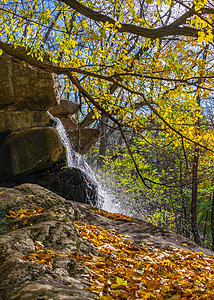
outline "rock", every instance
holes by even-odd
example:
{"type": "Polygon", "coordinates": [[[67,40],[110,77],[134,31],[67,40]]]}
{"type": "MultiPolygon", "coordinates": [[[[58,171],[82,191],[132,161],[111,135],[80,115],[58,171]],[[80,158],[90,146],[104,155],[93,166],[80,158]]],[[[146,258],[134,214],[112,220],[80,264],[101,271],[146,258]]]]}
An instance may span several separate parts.
{"type": "Polygon", "coordinates": [[[99,129],[95,129],[85,128],[87,129],[82,129],[78,130],[70,131],[67,132],[69,138],[74,150],[82,155],[86,154],[94,145],[98,140],[100,136],[100,132],[99,129]]]}
{"type": "Polygon", "coordinates": [[[10,133],[10,131],[6,131],[2,132],[0,130],[0,147],[1,145],[10,133]]]}
{"type": "Polygon", "coordinates": [[[83,203],[87,203],[96,207],[101,207],[101,200],[98,195],[98,184],[83,171],[77,168],[73,167],[63,167],[54,171],[50,171],[40,177],[42,178],[37,182],[41,185],[58,194],[66,199],[67,199],[83,203]]]}
{"type": "Polygon", "coordinates": [[[61,87],[59,79],[57,75],[44,71],[16,59],[15,59],[5,53],[0,56],[0,83],[1,81],[0,90],[0,109],[18,110],[22,110],[26,109],[31,110],[48,110],[49,108],[58,104],[60,100],[60,91],[61,87]]]}
{"type": "Polygon", "coordinates": [[[55,106],[50,109],[49,110],[49,111],[53,116],[58,117],[62,115],[65,116],[76,114],[79,110],[80,105],[76,103],[69,100],[63,100],[61,99],[59,104],[55,106]]]}
{"type": "Polygon", "coordinates": [[[60,115],[59,117],[58,115],[58,120],[59,118],[65,128],[66,131],[69,132],[67,131],[77,130],[78,128],[78,124],[74,118],[67,116],[60,115]]]}
{"type": "Polygon", "coordinates": [[[191,250],[189,251],[200,252],[210,256],[214,256],[214,252],[209,249],[200,246],[196,244],[191,240],[183,236],[161,228],[143,220],[133,218],[133,220],[127,221],[128,220],[123,220],[108,218],[94,212],[94,211],[98,210],[96,208],[92,210],[88,209],[88,205],[84,204],[78,203],[78,218],[79,222],[85,222],[85,223],[104,228],[106,230],[110,230],[114,229],[119,234],[126,235],[129,240],[132,241],[135,246],[142,246],[142,244],[151,243],[158,249],[166,249],[172,247],[176,247],[191,250]]]}
{"type": "Polygon", "coordinates": [[[46,169],[54,166],[57,164],[65,164],[66,158],[66,151],[57,131],[51,127],[46,127],[44,128],[34,128],[15,132],[8,136],[5,140],[0,148],[0,182],[4,182],[7,180],[13,180],[20,176],[26,175],[36,171],[46,169]]]}
{"type": "Polygon", "coordinates": [[[0,110],[0,132],[15,131],[21,130],[33,127],[42,127],[49,126],[54,123],[54,119],[53,118],[50,114],[45,111],[29,111],[31,110],[18,111],[0,110]]]}
{"type": "Polygon", "coordinates": [[[78,208],[70,202],[66,201],[61,197],[39,186],[30,184],[24,184],[13,189],[4,188],[0,188],[0,207],[3,233],[0,237],[0,300],[17,300],[58,299],[70,299],[78,300],[99,299],[96,295],[84,289],[90,283],[87,279],[86,273],[79,263],[73,257],[56,257],[52,266],[30,262],[23,259],[31,250],[35,251],[35,244],[39,244],[41,249],[45,249],[53,251],[56,253],[60,252],[74,254],[79,253],[80,255],[92,253],[94,255],[99,255],[98,251],[91,245],[80,237],[74,223],[75,218],[78,214],[78,208]],[[44,212],[23,219],[18,223],[12,218],[6,218],[10,210],[17,211],[20,209],[35,209],[42,206],[44,212]],[[15,223],[19,227],[15,230],[11,230],[15,223]],[[24,219],[27,223],[23,224],[24,219]]]}
{"type": "MultiPolygon", "coordinates": [[[[76,221],[96,226],[122,234],[136,246],[139,247],[149,242],[149,246],[148,251],[158,249],[168,249],[177,247],[191,250],[197,252],[203,252],[207,255],[214,256],[213,252],[197,245],[189,239],[160,228],[142,220],[138,220],[134,219],[130,221],[126,220],[108,218],[92,210],[90,205],[68,201],[40,186],[31,184],[23,184],[12,189],[0,187],[0,219],[1,223],[0,246],[0,300],[32,300],[45,299],[49,300],[53,299],[86,300],[98,299],[99,297],[85,289],[91,283],[88,279],[86,272],[78,261],[74,257],[70,257],[65,253],[82,255],[87,254],[89,259],[94,256],[104,255],[97,251],[90,243],[80,237],[74,223],[76,221]],[[52,264],[49,266],[41,262],[38,264],[32,261],[25,261],[24,256],[28,255],[31,250],[36,251],[36,245],[40,247],[40,252],[50,250],[56,254],[62,253],[61,255],[52,257],[52,264]],[[22,209],[33,209],[34,211],[39,207],[43,207],[39,214],[30,215],[19,220],[7,217],[11,210],[16,212],[22,209]],[[15,224],[16,229],[12,230],[15,224]]],[[[99,266],[97,265],[97,272],[99,276],[99,266]]],[[[192,255],[190,251],[188,255],[192,255]]]]}
{"type": "Polygon", "coordinates": [[[15,102],[14,95],[13,85],[12,78],[13,75],[12,74],[13,67],[12,60],[11,56],[4,54],[3,53],[0,57],[0,71],[1,69],[0,76],[1,83],[0,90],[0,110],[2,107],[6,107],[11,103],[15,102]]]}

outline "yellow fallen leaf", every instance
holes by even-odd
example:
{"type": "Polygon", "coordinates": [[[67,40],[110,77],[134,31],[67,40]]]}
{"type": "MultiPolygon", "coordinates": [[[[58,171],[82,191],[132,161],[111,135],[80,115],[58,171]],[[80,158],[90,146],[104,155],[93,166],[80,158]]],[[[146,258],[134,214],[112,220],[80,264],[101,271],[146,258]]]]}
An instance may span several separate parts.
{"type": "Polygon", "coordinates": [[[182,297],[181,296],[180,294],[176,294],[171,297],[167,299],[169,300],[178,300],[182,297]]]}
{"type": "Polygon", "coordinates": [[[55,253],[55,251],[53,250],[47,250],[47,252],[51,253],[55,253]]]}
{"type": "Polygon", "coordinates": [[[23,226],[27,224],[27,220],[24,220],[23,222],[23,226]]]}
{"type": "Polygon", "coordinates": [[[109,294],[109,293],[105,296],[101,296],[100,299],[101,300],[113,300],[113,299],[109,294]]]}
{"type": "Polygon", "coordinates": [[[112,284],[111,287],[111,289],[115,290],[116,289],[123,289],[127,286],[120,284],[112,284]]]}
{"type": "Polygon", "coordinates": [[[47,261],[43,259],[41,260],[36,262],[36,264],[45,264],[46,262],[47,261]]]}

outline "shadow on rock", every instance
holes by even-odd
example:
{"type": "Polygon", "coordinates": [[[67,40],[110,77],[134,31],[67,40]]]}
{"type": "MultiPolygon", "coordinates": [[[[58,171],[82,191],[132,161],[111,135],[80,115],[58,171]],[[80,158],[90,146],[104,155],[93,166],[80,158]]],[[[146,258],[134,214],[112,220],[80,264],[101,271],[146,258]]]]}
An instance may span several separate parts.
{"type": "Polygon", "coordinates": [[[98,194],[98,184],[92,179],[83,171],[78,168],[73,167],[64,167],[55,171],[50,171],[46,172],[38,182],[41,186],[45,187],[63,197],[68,200],[76,201],[82,203],[86,203],[91,205],[95,207],[100,207],[102,204],[98,194]]]}

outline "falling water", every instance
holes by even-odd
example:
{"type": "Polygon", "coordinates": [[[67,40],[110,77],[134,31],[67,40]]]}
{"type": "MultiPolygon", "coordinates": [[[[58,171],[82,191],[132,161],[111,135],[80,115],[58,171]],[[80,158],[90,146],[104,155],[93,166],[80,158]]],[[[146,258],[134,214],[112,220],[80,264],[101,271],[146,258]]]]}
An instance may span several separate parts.
{"type": "Polygon", "coordinates": [[[56,128],[63,141],[65,146],[67,150],[67,158],[68,166],[71,167],[76,167],[80,169],[86,173],[90,178],[94,180],[98,187],[98,196],[100,200],[100,203],[102,203],[102,209],[113,213],[119,213],[121,212],[119,203],[115,203],[115,195],[113,195],[108,192],[99,184],[95,175],[88,164],[87,163],[82,156],[73,150],[72,148],[65,129],[62,123],[59,119],[56,118],[56,128]]]}
{"type": "Polygon", "coordinates": [[[104,199],[102,207],[103,210],[113,213],[122,213],[119,202],[116,202],[115,199],[116,196],[115,195],[110,193],[109,191],[105,190],[105,188],[100,185],[98,185],[98,192],[100,196],[104,199]]]}
{"type": "Polygon", "coordinates": [[[57,118],[55,118],[56,124],[56,129],[58,132],[62,140],[63,141],[67,151],[67,158],[68,166],[72,167],[72,151],[73,151],[71,147],[71,145],[68,139],[66,131],[61,121],[57,118]]]}
{"type": "Polygon", "coordinates": [[[95,176],[93,172],[89,166],[80,154],[79,154],[72,149],[69,139],[68,139],[66,131],[61,121],[57,118],[55,118],[55,119],[57,123],[56,128],[63,141],[67,151],[67,159],[68,167],[76,167],[80,169],[90,176],[95,182],[97,181],[95,176]]]}

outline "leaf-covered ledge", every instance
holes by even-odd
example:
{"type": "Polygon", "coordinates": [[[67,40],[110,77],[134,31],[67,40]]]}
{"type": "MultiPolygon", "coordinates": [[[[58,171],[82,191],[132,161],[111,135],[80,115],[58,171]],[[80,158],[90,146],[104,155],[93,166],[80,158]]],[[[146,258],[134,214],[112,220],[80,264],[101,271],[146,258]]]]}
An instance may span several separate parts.
{"type": "MultiPolygon", "coordinates": [[[[48,190],[37,185],[29,184],[23,184],[14,188],[0,188],[0,220],[1,224],[0,247],[0,299],[21,299],[73,299],[77,300],[100,299],[120,299],[115,296],[114,286],[120,287],[120,293],[128,295],[133,292],[132,285],[132,277],[127,277],[126,269],[122,265],[126,260],[129,265],[132,259],[132,264],[138,266],[139,257],[146,264],[156,265],[155,260],[159,261],[159,270],[156,275],[158,279],[162,280],[162,269],[166,268],[165,262],[161,261],[161,257],[166,256],[167,268],[172,268],[177,275],[180,264],[187,262],[186,258],[192,257],[190,268],[184,275],[193,274],[195,281],[203,270],[206,274],[206,264],[213,260],[192,252],[203,252],[207,255],[214,256],[210,250],[198,246],[191,241],[181,236],[162,229],[144,221],[129,218],[119,215],[112,214],[93,208],[89,205],[68,201],[48,190]],[[126,275],[118,274],[116,269],[121,268],[126,275]],[[192,261],[194,266],[201,267],[192,273],[192,261]],[[177,259],[177,263],[167,260],[168,255],[175,260],[177,259]],[[116,266],[113,270],[107,266],[110,262],[116,266]],[[124,255],[117,257],[121,250],[124,255]],[[128,242],[123,242],[123,235],[128,242]],[[116,234],[122,234],[122,238],[116,234]]],[[[205,279],[207,288],[214,281],[213,266],[210,266],[210,278],[205,279]]],[[[146,283],[144,289],[152,288],[154,293],[158,293],[151,286],[146,283]]],[[[169,293],[170,297],[176,295],[170,286],[169,293]]],[[[170,272],[164,280],[170,281],[170,272]]],[[[132,271],[138,274],[138,270],[134,267],[132,271]]],[[[176,277],[175,280],[180,280],[183,278],[176,277]]],[[[181,287],[178,293],[183,293],[181,287]]]]}
{"type": "Polygon", "coordinates": [[[7,188],[0,188],[1,229],[0,244],[0,274],[1,278],[0,289],[0,299],[79,299],[83,300],[96,299],[96,295],[84,289],[90,283],[84,270],[75,259],[66,256],[56,257],[54,263],[51,267],[45,264],[35,263],[22,259],[31,251],[35,251],[38,244],[42,248],[57,252],[78,254],[99,253],[91,244],[80,237],[74,223],[74,210],[71,203],[67,202],[61,197],[37,185],[25,184],[11,189],[7,188]],[[18,219],[7,217],[11,215],[10,211],[17,212],[21,210],[28,210],[29,214],[38,207],[42,207],[43,211],[31,215],[22,217],[18,219]],[[15,223],[18,227],[14,228],[15,223]]]}

